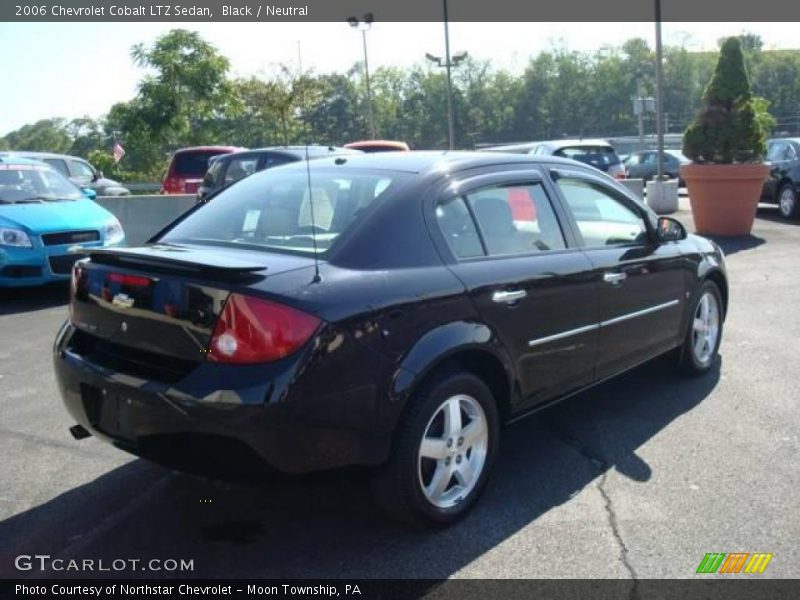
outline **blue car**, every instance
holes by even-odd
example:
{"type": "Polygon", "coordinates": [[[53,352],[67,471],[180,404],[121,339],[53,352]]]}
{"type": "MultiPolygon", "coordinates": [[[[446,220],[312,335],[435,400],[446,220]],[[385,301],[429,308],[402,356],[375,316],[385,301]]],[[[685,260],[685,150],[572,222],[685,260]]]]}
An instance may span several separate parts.
{"type": "Polygon", "coordinates": [[[94,191],[81,189],[55,170],[42,162],[16,157],[0,157],[0,287],[28,286],[69,279],[73,263],[84,256],[79,252],[81,247],[88,248],[118,245],[124,242],[124,232],[116,217],[93,201],[94,191]]]}

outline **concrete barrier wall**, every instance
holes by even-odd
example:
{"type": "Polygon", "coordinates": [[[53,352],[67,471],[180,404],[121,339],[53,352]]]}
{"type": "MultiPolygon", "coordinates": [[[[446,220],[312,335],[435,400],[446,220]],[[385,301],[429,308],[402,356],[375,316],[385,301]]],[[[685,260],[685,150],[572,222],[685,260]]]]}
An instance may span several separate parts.
{"type": "Polygon", "coordinates": [[[136,196],[132,195],[119,197],[98,197],[95,201],[111,212],[119,219],[126,234],[126,244],[131,245],[137,245],[142,243],[170,222],[195,205],[196,195],[148,195],[136,196]]]}

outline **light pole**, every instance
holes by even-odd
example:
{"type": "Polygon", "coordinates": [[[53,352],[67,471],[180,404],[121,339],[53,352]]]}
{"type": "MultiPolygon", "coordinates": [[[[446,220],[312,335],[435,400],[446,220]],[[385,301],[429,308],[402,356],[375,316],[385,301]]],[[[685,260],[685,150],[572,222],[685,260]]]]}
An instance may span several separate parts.
{"type": "Polygon", "coordinates": [[[370,133],[370,137],[374,139],[376,135],[370,83],[367,46],[366,36],[366,32],[370,29],[374,19],[372,13],[365,13],[362,21],[355,17],[349,17],[347,20],[350,26],[357,30],[361,31],[362,35],[364,55],[365,73],[367,96],[367,104],[368,120],[370,133]]]}
{"type": "Polygon", "coordinates": [[[443,0],[444,29],[445,35],[445,59],[426,53],[426,58],[440,67],[446,68],[449,135],[449,149],[454,151],[455,145],[454,118],[453,105],[451,72],[451,68],[455,67],[462,61],[467,58],[467,53],[464,52],[454,55],[451,60],[449,42],[449,28],[447,0],[443,0]]]}
{"type": "Polygon", "coordinates": [[[664,133],[663,108],[663,89],[662,54],[663,56],[661,33],[661,4],[660,0],[655,0],[655,30],[656,52],[656,115],[657,147],[657,177],[658,181],[662,181],[663,175],[664,133]]]}

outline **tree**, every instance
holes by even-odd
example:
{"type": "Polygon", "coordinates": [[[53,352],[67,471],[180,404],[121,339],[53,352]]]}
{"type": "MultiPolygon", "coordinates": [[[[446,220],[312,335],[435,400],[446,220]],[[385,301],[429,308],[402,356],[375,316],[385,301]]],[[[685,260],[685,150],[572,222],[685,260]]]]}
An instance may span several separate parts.
{"type": "Polygon", "coordinates": [[[59,118],[40,120],[32,124],[25,125],[18,129],[7,134],[4,139],[7,147],[14,150],[37,151],[65,153],[71,148],[71,138],[66,129],[64,120],[59,118]]]}
{"type": "Polygon", "coordinates": [[[736,162],[749,162],[761,160],[765,151],[765,134],[758,119],[739,39],[734,37],[723,42],[715,72],[703,96],[705,106],[685,132],[683,148],[684,154],[695,162],[729,164],[736,162]]]}

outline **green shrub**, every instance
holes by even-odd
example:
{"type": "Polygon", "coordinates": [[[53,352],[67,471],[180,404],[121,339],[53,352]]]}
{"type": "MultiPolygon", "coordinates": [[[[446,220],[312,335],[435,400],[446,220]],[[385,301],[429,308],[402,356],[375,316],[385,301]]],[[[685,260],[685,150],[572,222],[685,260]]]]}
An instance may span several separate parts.
{"type": "Polygon", "coordinates": [[[731,37],[723,43],[714,74],[703,95],[704,106],[684,134],[683,153],[695,163],[726,164],[753,162],[761,162],[766,149],[764,125],[769,121],[764,118],[765,105],[754,100],[746,70],[739,38],[731,37]]]}

